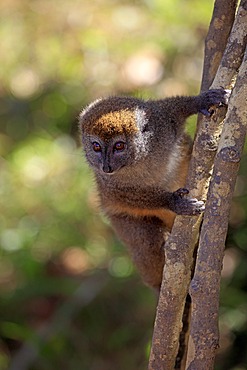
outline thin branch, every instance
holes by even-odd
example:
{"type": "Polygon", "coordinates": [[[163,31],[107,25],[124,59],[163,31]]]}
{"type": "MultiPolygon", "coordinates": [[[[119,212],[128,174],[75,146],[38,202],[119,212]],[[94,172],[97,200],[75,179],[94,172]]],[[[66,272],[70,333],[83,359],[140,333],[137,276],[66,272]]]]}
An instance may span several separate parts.
{"type": "Polygon", "coordinates": [[[222,58],[227,42],[234,20],[238,0],[216,0],[215,3],[212,18],[210,24],[208,33],[205,41],[205,45],[203,73],[201,87],[201,91],[205,91],[209,89],[214,79],[222,58]]]}
{"type": "MultiPolygon", "coordinates": [[[[166,244],[165,250],[166,256],[166,261],[163,275],[163,279],[157,311],[154,329],[152,345],[149,364],[149,370],[167,369],[173,369],[179,345],[179,335],[181,331],[183,311],[191,279],[191,273],[194,261],[193,256],[194,250],[198,239],[201,217],[182,217],[178,216],[175,221],[171,236],[166,244]]],[[[191,191],[192,196],[195,196],[201,199],[205,199],[210,176],[217,147],[222,119],[217,119],[218,115],[214,115],[212,120],[203,118],[194,146],[191,163],[188,176],[188,187],[191,191]]],[[[217,87],[224,86],[231,86],[232,80],[238,69],[242,60],[246,42],[246,24],[245,11],[246,1],[242,1],[238,15],[235,20],[231,34],[233,35],[228,42],[227,49],[229,60],[223,58],[215,79],[217,87]],[[237,62],[235,63],[231,62],[234,58],[237,62]],[[232,45],[232,40],[236,41],[232,45]]]]}
{"type": "MultiPolygon", "coordinates": [[[[231,0],[227,1],[223,0],[215,0],[214,8],[207,36],[205,40],[203,73],[200,92],[205,91],[209,89],[214,79],[222,58],[234,22],[238,0],[231,0]]],[[[188,348],[189,335],[191,311],[191,300],[189,294],[187,296],[182,319],[183,325],[179,340],[179,350],[177,355],[175,368],[182,370],[186,368],[186,360],[188,348]]],[[[198,115],[197,128],[199,128],[202,119],[202,115],[198,115]]]]}
{"type": "Polygon", "coordinates": [[[190,288],[190,292],[192,299],[192,308],[191,329],[187,362],[188,370],[210,370],[214,368],[215,353],[219,343],[218,322],[219,300],[221,271],[226,237],[228,228],[228,221],[233,193],[245,140],[247,127],[247,114],[246,110],[247,100],[247,49],[245,57],[241,66],[233,93],[229,104],[228,113],[226,118],[215,161],[213,176],[210,185],[207,206],[202,227],[195,272],[190,288]]]}

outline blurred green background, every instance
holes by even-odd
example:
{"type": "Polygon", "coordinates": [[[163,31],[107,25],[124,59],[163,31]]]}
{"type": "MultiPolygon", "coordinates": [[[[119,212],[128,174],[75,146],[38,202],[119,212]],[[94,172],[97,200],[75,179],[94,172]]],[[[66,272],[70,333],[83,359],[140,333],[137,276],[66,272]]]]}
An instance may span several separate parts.
{"type": "MultiPolygon", "coordinates": [[[[78,145],[77,118],[81,108],[97,97],[113,94],[131,94],[136,96],[157,98],[177,94],[198,94],[202,70],[204,40],[213,10],[213,0],[141,0],[137,1],[97,0],[5,0],[0,3],[0,113],[1,119],[0,142],[0,342],[0,370],[48,370],[56,368],[63,370],[139,370],[147,368],[147,364],[157,297],[141,281],[123,247],[114,235],[107,220],[98,210],[93,179],[78,145]]],[[[247,240],[246,223],[247,201],[247,160],[244,154],[231,214],[223,271],[220,318],[221,344],[216,369],[247,370],[247,240]]],[[[195,123],[195,117],[189,122],[189,131],[193,131],[195,123]]]]}

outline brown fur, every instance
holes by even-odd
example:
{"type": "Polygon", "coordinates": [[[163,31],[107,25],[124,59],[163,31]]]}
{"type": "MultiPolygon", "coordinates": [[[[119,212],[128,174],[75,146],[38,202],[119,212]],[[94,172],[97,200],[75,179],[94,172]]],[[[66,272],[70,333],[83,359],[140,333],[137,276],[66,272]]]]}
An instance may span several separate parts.
{"type": "Polygon", "coordinates": [[[226,103],[226,92],[222,89],[209,91],[193,97],[177,97],[154,101],[146,101],[130,97],[112,97],[98,100],[87,107],[80,115],[80,131],[84,150],[88,161],[94,171],[102,209],[109,217],[113,226],[119,237],[127,246],[133,259],[145,282],[155,288],[159,288],[161,282],[164,263],[164,244],[168,234],[172,227],[176,214],[194,215],[203,211],[203,203],[186,196],[186,189],[177,189],[184,186],[187,173],[191,149],[191,143],[184,131],[184,124],[187,117],[200,111],[209,115],[208,109],[215,104],[226,103]],[[116,146],[119,142],[123,144],[119,152],[116,146]],[[97,153],[93,150],[97,142],[97,153]]]}

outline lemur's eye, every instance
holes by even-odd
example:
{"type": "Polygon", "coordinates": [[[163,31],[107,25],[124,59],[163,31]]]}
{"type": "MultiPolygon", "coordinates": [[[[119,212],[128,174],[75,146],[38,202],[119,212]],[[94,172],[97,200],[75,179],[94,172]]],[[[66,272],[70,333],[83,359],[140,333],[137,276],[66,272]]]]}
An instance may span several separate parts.
{"type": "Polygon", "coordinates": [[[119,151],[123,151],[125,148],[125,143],[120,141],[120,142],[115,143],[114,148],[114,150],[119,151]]]}
{"type": "Polygon", "coordinates": [[[96,152],[101,152],[102,150],[101,145],[99,143],[95,142],[92,143],[93,147],[93,150],[96,152]]]}

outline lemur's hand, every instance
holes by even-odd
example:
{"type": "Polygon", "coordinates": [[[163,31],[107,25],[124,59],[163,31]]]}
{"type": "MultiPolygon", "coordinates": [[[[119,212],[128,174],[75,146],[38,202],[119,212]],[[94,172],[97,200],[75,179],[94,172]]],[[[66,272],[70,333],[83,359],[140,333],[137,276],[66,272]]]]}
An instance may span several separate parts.
{"type": "Polygon", "coordinates": [[[200,100],[200,110],[199,110],[202,114],[206,116],[210,116],[213,114],[213,110],[210,110],[211,107],[216,106],[220,106],[227,105],[228,103],[231,92],[231,90],[225,90],[222,88],[220,89],[213,89],[203,93],[199,96],[200,100]]]}
{"type": "Polygon", "coordinates": [[[205,205],[203,201],[200,201],[195,198],[189,198],[185,196],[189,194],[188,190],[184,188],[181,188],[176,191],[173,194],[174,203],[173,204],[172,210],[179,215],[197,215],[201,213],[205,210],[205,205]]]}

